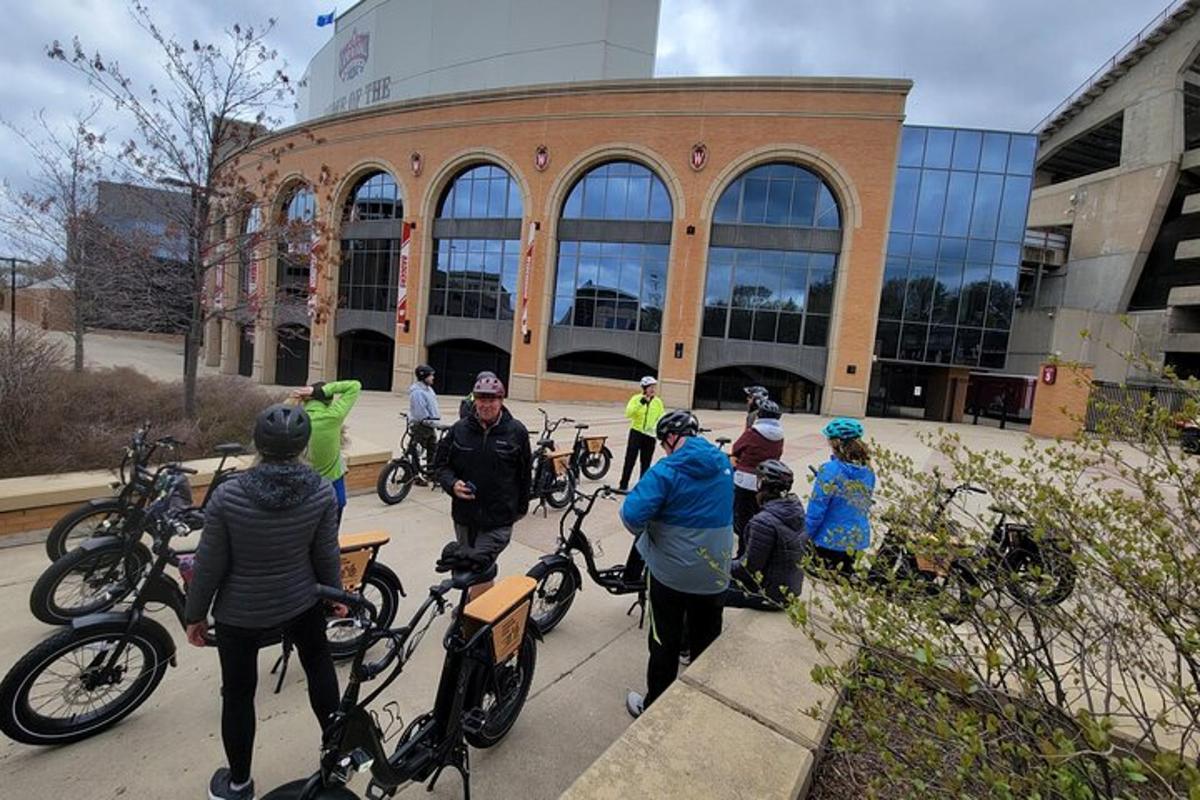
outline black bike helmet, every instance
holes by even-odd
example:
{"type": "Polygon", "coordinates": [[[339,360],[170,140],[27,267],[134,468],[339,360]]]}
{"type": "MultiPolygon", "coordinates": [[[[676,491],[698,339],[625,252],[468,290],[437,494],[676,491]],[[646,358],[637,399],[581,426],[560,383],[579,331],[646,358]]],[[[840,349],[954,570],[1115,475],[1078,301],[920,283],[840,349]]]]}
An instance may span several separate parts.
{"type": "Polygon", "coordinates": [[[423,381],[431,375],[435,374],[435,370],[429,365],[425,364],[420,364],[415,369],[415,376],[418,381],[423,381]]]}
{"type": "Polygon", "coordinates": [[[693,436],[698,435],[700,426],[697,418],[689,410],[677,409],[663,415],[659,420],[656,426],[656,436],[659,441],[663,441],[670,434],[678,434],[682,436],[693,436]]]}
{"type": "Polygon", "coordinates": [[[303,407],[279,403],[272,405],[260,412],[256,420],[254,435],[255,446],[262,457],[271,460],[289,460],[301,454],[307,446],[311,433],[311,422],[303,407]]]}
{"type": "Polygon", "coordinates": [[[760,463],[756,469],[759,491],[765,491],[771,493],[782,494],[790,491],[794,482],[794,473],[785,463],[776,459],[770,459],[760,463]]]}
{"type": "Polygon", "coordinates": [[[760,400],[765,399],[770,396],[768,390],[764,387],[760,385],[745,386],[743,390],[747,398],[753,397],[760,400]]]}
{"type": "Polygon", "coordinates": [[[775,401],[765,398],[758,401],[758,419],[780,419],[782,415],[781,407],[775,401]]]}

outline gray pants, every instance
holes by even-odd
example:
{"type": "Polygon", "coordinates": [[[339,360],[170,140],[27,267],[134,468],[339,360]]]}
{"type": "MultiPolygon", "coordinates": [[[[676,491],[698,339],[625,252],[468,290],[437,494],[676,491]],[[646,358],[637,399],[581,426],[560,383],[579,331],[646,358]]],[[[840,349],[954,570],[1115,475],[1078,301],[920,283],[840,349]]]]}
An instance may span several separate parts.
{"type": "Polygon", "coordinates": [[[512,525],[504,526],[485,530],[469,528],[456,522],[454,526],[457,540],[460,544],[471,547],[482,554],[486,555],[494,562],[508,545],[512,535],[512,525]]]}

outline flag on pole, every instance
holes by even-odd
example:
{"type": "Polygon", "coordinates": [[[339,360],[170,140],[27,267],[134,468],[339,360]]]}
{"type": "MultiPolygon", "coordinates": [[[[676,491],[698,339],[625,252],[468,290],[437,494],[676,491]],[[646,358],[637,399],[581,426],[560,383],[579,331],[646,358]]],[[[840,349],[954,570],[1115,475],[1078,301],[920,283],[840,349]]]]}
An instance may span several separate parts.
{"type": "Polygon", "coordinates": [[[317,16],[316,23],[317,27],[322,27],[328,25],[334,24],[335,20],[336,8],[334,10],[326,14],[317,16]]]}
{"type": "Polygon", "coordinates": [[[214,278],[214,301],[215,309],[219,311],[224,309],[224,280],[225,266],[223,256],[216,268],[214,278]]]}
{"type": "Polygon", "coordinates": [[[411,224],[405,221],[402,225],[402,234],[399,258],[398,281],[396,315],[397,324],[401,325],[406,321],[407,311],[407,282],[409,267],[411,232],[411,224]]]}
{"type": "Polygon", "coordinates": [[[529,333],[528,318],[528,308],[530,277],[532,271],[534,244],[538,223],[531,221],[529,231],[526,250],[524,256],[524,273],[522,289],[521,310],[521,329],[523,338],[529,333]]]}

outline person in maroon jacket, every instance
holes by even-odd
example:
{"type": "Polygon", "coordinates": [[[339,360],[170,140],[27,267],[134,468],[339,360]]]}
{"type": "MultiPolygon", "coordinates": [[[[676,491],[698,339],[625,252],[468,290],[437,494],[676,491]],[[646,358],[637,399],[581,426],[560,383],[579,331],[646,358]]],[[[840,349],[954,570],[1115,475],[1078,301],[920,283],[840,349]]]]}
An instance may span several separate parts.
{"type": "Polygon", "coordinates": [[[735,442],[732,449],[735,464],[734,479],[735,488],[734,493],[733,527],[737,538],[737,552],[735,557],[741,557],[745,549],[744,530],[751,518],[759,511],[757,467],[764,461],[782,458],[784,443],[784,435],[780,421],[782,411],[776,402],[766,398],[759,400],[757,407],[757,419],[735,442]]]}

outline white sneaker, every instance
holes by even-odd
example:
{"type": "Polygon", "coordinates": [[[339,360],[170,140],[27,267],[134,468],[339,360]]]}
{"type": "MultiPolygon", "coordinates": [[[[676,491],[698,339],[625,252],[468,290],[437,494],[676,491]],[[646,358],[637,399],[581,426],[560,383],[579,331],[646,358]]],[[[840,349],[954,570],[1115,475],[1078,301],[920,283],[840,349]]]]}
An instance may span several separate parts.
{"type": "Polygon", "coordinates": [[[631,716],[636,719],[644,712],[644,698],[642,694],[632,691],[628,691],[626,699],[626,709],[631,716]]]}

